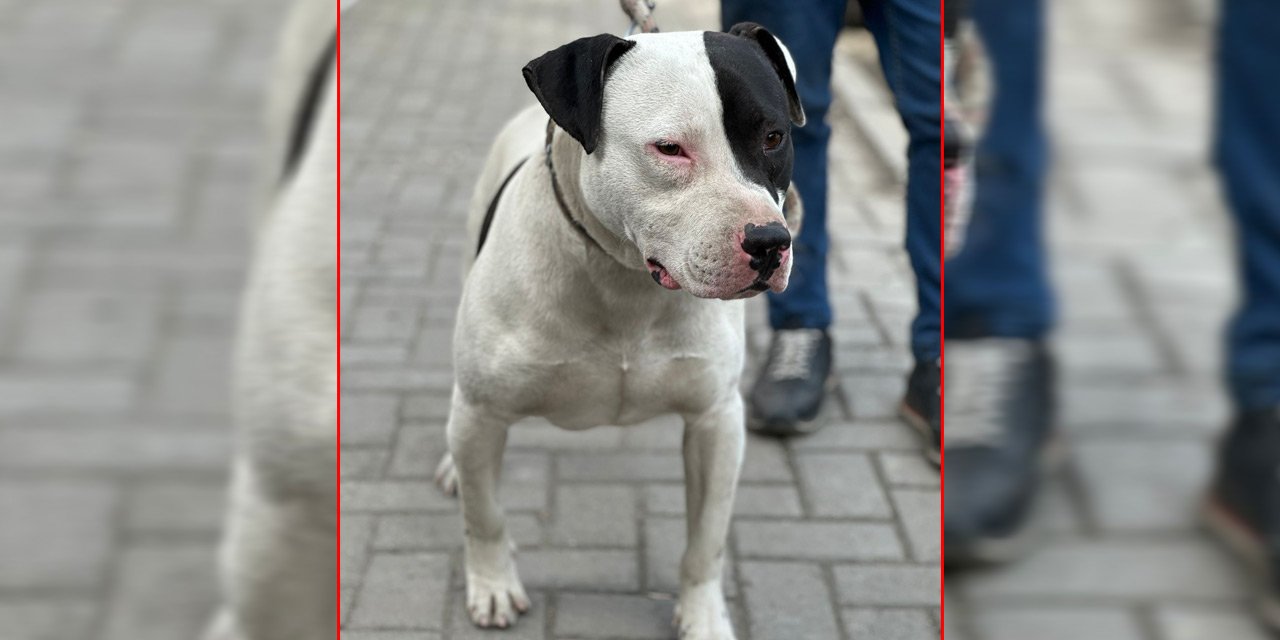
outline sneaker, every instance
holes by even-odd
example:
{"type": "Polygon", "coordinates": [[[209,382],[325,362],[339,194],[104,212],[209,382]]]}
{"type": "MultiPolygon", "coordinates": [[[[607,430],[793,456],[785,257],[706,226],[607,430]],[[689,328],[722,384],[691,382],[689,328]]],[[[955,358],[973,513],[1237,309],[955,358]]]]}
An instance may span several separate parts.
{"type": "Polygon", "coordinates": [[[818,418],[831,381],[832,353],[832,340],[825,329],[781,329],[773,332],[768,358],[751,390],[748,401],[750,416],[749,424],[754,431],[779,436],[788,436],[814,432],[821,426],[818,418]]]}
{"type": "Polygon", "coordinates": [[[1258,604],[1262,621],[1273,630],[1280,630],[1280,406],[1239,415],[1226,436],[1220,449],[1217,472],[1203,508],[1204,519],[1209,529],[1251,569],[1257,580],[1258,604]]]}
{"type": "Polygon", "coordinates": [[[917,363],[908,378],[905,396],[899,408],[899,414],[905,422],[920,432],[927,442],[925,453],[926,458],[936,465],[940,464],[941,456],[940,450],[941,444],[940,411],[941,381],[940,360],[922,361],[917,363]]]}
{"type": "Polygon", "coordinates": [[[944,532],[948,565],[1005,562],[1019,556],[1026,547],[1026,527],[1042,478],[1055,458],[1052,391],[1054,374],[1052,359],[1043,343],[1028,339],[947,340],[945,356],[947,383],[944,390],[946,471],[944,532]]]}

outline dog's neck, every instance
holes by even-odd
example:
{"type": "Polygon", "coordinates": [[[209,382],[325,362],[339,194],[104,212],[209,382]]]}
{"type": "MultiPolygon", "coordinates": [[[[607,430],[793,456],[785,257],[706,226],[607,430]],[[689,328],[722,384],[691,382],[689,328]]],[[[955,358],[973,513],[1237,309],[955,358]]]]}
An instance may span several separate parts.
{"type": "Polygon", "coordinates": [[[601,254],[628,269],[645,272],[644,258],[634,244],[611,231],[591,212],[582,193],[579,179],[584,152],[580,144],[558,127],[554,127],[552,134],[549,152],[549,164],[553,167],[551,176],[558,188],[569,217],[580,225],[586,236],[580,240],[588,246],[588,253],[601,254]]]}

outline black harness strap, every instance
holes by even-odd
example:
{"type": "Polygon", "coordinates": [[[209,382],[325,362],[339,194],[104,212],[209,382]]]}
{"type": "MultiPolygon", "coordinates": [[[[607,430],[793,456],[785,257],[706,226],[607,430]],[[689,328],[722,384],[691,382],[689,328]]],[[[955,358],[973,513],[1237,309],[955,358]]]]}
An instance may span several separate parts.
{"type": "Polygon", "coordinates": [[[527,156],[515,166],[504,180],[490,202],[481,226],[476,255],[478,255],[483,247],[490,229],[501,196],[515,175],[528,159],[527,156]]]}
{"type": "Polygon", "coordinates": [[[305,90],[300,102],[295,109],[292,130],[280,180],[282,184],[292,177],[308,146],[310,131],[316,119],[318,107],[322,99],[322,92],[327,84],[328,78],[336,62],[337,34],[331,36],[321,56],[311,70],[305,90]]]}

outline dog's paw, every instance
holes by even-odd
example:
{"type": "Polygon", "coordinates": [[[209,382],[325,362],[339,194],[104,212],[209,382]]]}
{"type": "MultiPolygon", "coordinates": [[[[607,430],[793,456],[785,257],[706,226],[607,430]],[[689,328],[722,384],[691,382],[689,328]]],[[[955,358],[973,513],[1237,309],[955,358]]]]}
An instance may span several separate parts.
{"type": "Polygon", "coordinates": [[[475,625],[485,628],[507,628],[515,623],[520,614],[527,612],[531,606],[531,602],[520,581],[512,555],[513,545],[504,540],[493,543],[478,543],[469,541],[467,557],[467,609],[470,618],[475,625]]]}
{"type": "Polygon", "coordinates": [[[676,609],[674,621],[680,640],[735,640],[736,637],[725,604],[719,580],[683,589],[676,609]]]}
{"type": "Polygon", "coordinates": [[[444,494],[448,496],[456,496],[458,491],[458,472],[451,453],[445,453],[439,463],[435,472],[434,479],[435,483],[444,494]]]}

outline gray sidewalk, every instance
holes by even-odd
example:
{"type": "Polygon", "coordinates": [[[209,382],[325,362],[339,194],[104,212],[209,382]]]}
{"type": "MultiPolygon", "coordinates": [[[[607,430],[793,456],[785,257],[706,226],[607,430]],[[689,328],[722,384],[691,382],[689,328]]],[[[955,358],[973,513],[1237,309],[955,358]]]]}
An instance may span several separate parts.
{"type": "Polygon", "coordinates": [[[1101,640],[1259,640],[1265,637],[1248,614],[1244,579],[1229,558],[1199,532],[1195,511],[1212,467],[1213,444],[1229,416],[1219,381],[1222,320],[1230,310],[1235,290],[1227,216],[1207,161],[1211,119],[1213,27],[1206,10],[1216,3],[1115,2],[1090,0],[1051,4],[1049,101],[1055,148],[1049,214],[1054,278],[1061,294],[1061,324],[1056,349],[1063,367],[1061,424],[1069,440],[1070,457],[1063,476],[1051,486],[1043,510],[1044,545],[1024,561],[1002,569],[962,575],[948,571],[947,637],[952,640],[1090,639],[1101,640]]]}
{"type": "MultiPolygon", "coordinates": [[[[459,291],[465,205],[490,142],[505,119],[532,100],[518,70],[531,58],[577,37],[626,28],[616,3],[591,1],[436,3],[428,10],[417,0],[367,0],[343,21],[343,457],[342,579],[345,640],[430,640],[480,637],[465,618],[461,597],[461,528],[456,503],[437,494],[429,478],[444,447],[443,431],[450,387],[450,335],[459,291]]],[[[829,406],[835,423],[817,435],[788,442],[751,438],[730,543],[728,592],[742,639],[851,638],[922,640],[938,637],[939,477],[920,457],[920,442],[893,417],[910,358],[905,342],[914,301],[912,277],[902,250],[902,186],[843,112],[833,115],[832,282],[837,310],[841,393],[829,406]]],[[[536,607],[516,628],[494,638],[669,638],[678,560],[684,539],[679,424],[668,420],[627,429],[603,428],[575,435],[538,422],[516,425],[510,438],[503,496],[521,551],[517,560],[536,607]]],[[[716,26],[716,2],[660,3],[657,16],[664,31],[716,26]]],[[[866,114],[895,125],[890,105],[868,63],[851,60],[852,72],[870,80],[866,114]]],[[[751,342],[757,352],[764,342],[763,306],[751,307],[751,342]]]]}
{"type": "Polygon", "coordinates": [[[247,224],[258,150],[261,94],[285,3],[278,0],[44,0],[0,3],[0,636],[7,640],[176,640],[194,637],[215,606],[214,561],[229,450],[227,362],[248,245],[247,224]]]}

